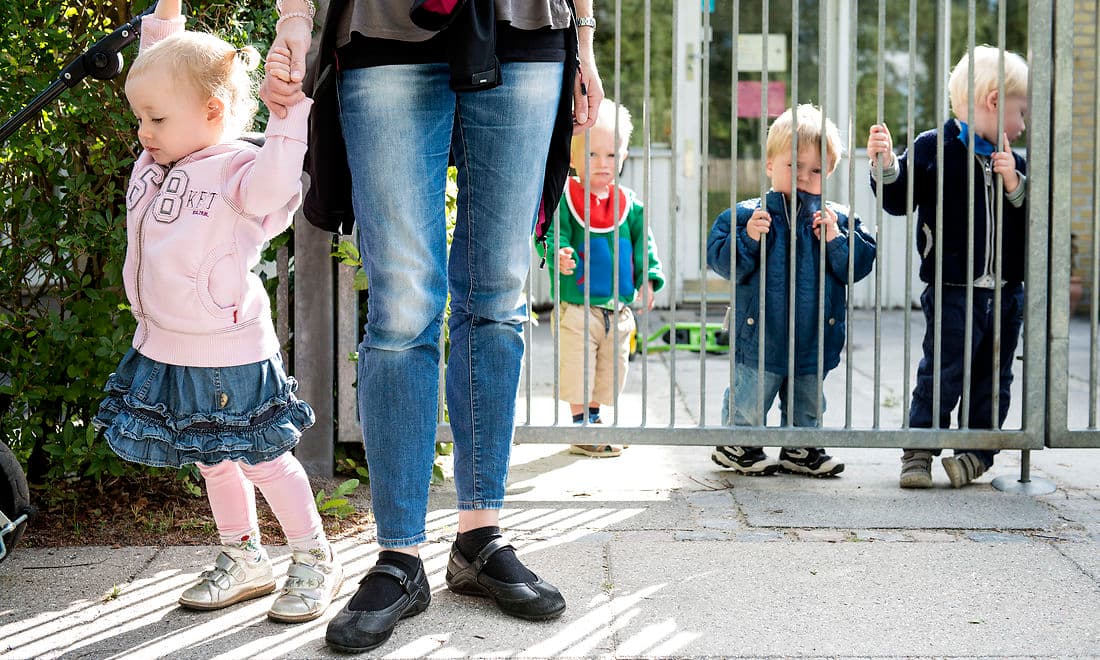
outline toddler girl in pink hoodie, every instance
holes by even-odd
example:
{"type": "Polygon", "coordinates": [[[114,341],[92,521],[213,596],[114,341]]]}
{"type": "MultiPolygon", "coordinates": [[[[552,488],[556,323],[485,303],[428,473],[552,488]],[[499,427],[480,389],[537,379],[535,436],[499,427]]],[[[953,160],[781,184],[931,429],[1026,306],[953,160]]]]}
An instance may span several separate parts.
{"type": "MultiPolygon", "coordinates": [[[[285,374],[264,286],[251,269],[258,263],[264,243],[288,228],[301,197],[300,180],[311,100],[305,99],[290,107],[286,118],[271,117],[262,148],[239,139],[257,109],[248,72],[257,67],[259,56],[253,48],[237,49],[212,35],[185,31],[179,0],[160,0],[155,13],[143,21],[141,49],[127,76],[125,92],[138,122],[138,137],[143,149],[134,166],[127,195],[127,251],[123,280],[137,327],[132,346],[105,386],[107,394],[95,419],[115,453],[126,459],[148,465],[178,467],[195,463],[204,478],[222,546],[213,566],[178,599],[184,607],[213,610],[275,591],[272,567],[258,534],[254,486],[258,486],[282,525],[293,554],[287,580],[269,610],[269,618],[290,623],[320,617],[342,580],[342,571],[326,538],[306,473],[290,451],[314,419],[312,408],[295,397],[296,381],[285,374]]],[[[288,53],[276,49],[268,55],[268,68],[289,66],[288,53]]]]}

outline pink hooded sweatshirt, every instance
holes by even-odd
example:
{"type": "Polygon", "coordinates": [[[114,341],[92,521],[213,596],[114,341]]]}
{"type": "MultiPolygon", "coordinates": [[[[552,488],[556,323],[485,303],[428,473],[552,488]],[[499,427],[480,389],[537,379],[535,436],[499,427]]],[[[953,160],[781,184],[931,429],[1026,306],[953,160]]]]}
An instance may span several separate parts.
{"type": "MultiPolygon", "coordinates": [[[[266,360],[281,350],[271,318],[267,292],[252,268],[258,264],[264,243],[286,230],[301,200],[301,171],[306,148],[307,122],[312,100],[308,98],[290,107],[286,119],[271,116],[266,129],[266,142],[262,148],[237,140],[217,144],[192,154],[167,167],[158,165],[148,153],[142,152],[134,166],[127,194],[127,252],[124,268],[125,289],[137,324],[132,346],[147,358],[168,364],[201,367],[235,366],[266,360]]],[[[142,49],[184,28],[182,20],[162,21],[149,16],[142,21],[142,49]]]]}

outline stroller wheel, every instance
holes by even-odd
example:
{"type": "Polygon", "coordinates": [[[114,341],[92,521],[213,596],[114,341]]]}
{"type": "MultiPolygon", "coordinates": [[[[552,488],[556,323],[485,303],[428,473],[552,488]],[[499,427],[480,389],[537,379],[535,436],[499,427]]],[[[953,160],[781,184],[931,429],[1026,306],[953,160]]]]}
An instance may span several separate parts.
{"type": "MultiPolygon", "coordinates": [[[[0,510],[10,521],[30,511],[29,502],[29,489],[21,466],[11,449],[4,443],[0,441],[0,510]]],[[[3,539],[3,543],[8,552],[17,544],[26,526],[25,520],[3,539]]]]}

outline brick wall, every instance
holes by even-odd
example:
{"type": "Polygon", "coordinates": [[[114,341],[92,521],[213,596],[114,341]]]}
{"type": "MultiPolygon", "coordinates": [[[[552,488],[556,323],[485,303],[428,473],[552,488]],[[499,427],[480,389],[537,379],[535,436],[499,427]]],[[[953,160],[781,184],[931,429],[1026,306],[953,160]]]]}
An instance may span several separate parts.
{"type": "Polygon", "coordinates": [[[1095,203],[1093,185],[1094,171],[1093,166],[1096,147],[1096,108],[1097,104],[1096,85],[1097,78],[1096,63],[1097,34],[1096,30],[1097,0],[1075,0],[1074,29],[1074,62],[1073,83],[1074,91],[1073,114],[1073,138],[1072,157],[1074,169],[1071,185],[1072,211],[1072,231],[1076,239],[1076,259],[1074,265],[1074,274],[1083,275],[1085,280],[1084,302],[1077,309],[1078,315],[1086,310],[1091,288],[1089,277],[1092,268],[1091,249],[1092,221],[1095,203]]]}

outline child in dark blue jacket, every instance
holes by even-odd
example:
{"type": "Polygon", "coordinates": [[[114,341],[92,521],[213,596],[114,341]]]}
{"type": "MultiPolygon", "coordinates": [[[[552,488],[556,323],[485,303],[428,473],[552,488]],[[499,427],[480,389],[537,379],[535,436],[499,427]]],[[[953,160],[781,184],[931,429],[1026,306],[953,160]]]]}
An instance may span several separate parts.
{"type": "MultiPolygon", "coordinates": [[[[1005,52],[1004,132],[997,136],[999,49],[984,46],[974,49],[974,118],[968,118],[969,93],[968,54],[964,54],[951,73],[948,86],[954,117],[943,126],[943,205],[937,198],[937,129],[926,131],[916,138],[911,152],[895,157],[890,133],[884,125],[871,126],[867,148],[871,162],[883,155],[882,198],[885,211],[903,216],[907,209],[907,181],[909,167],[914,171],[914,206],[918,213],[917,246],[921,258],[920,279],[927,284],[920,298],[926,322],[923,352],[912,397],[908,424],[913,428],[950,427],[950,414],[959,402],[964,388],[965,321],[972,314],[968,423],[970,428],[994,428],[992,404],[994,383],[993,352],[999,338],[998,406],[996,428],[1003,424],[1009,408],[1013,360],[1023,320],[1025,246],[1027,234],[1025,160],[1007,146],[1024,131],[1027,108],[1028,67],[1024,59],[1015,53],[1005,52]],[[939,304],[942,316],[939,420],[933,420],[935,305],[939,304]],[[942,208],[942,298],[935,300],[936,208],[942,208]],[[968,169],[974,174],[974,261],[968,264],[968,169]],[[999,337],[994,333],[997,242],[1001,241],[1001,325],[999,337]],[[996,175],[1003,177],[1002,224],[999,237],[996,217],[996,175]],[[973,162],[967,153],[970,130],[975,142],[973,162]],[[973,305],[967,310],[967,284],[973,284],[973,305]]],[[[941,460],[953,488],[964,486],[991,468],[995,451],[957,451],[941,460]]],[[[902,453],[901,488],[931,488],[931,462],[936,450],[907,449],[902,453]]],[[[878,191],[876,168],[872,166],[871,189],[878,191]]]]}
{"type": "MultiPolygon", "coordinates": [[[[858,218],[841,205],[821,202],[822,182],[835,168],[841,155],[841,140],[835,124],[828,119],[822,135],[822,113],[817,107],[806,104],[796,107],[798,156],[796,174],[792,177],[792,144],[795,126],[790,108],[773,121],[766,142],[766,169],[772,185],[763,203],[756,197],[737,204],[735,231],[731,231],[731,209],[718,216],[708,236],[707,266],[727,280],[731,274],[731,252],[736,244],[736,314],[729,329],[737,363],[732,400],[728,388],[724,396],[723,419],[726,424],[760,426],[777,395],[785,421],[789,409],[794,426],[818,427],[818,309],[824,305],[822,374],[837,366],[846,335],[846,291],[850,248],[853,252],[855,282],[871,272],[876,252],[875,239],[864,231],[858,218]],[[787,401],[789,325],[790,315],[794,315],[794,402],[787,401]],[[759,372],[760,278],[764,277],[764,370],[759,372]],[[820,240],[826,240],[824,300],[819,300],[820,240]],[[789,300],[791,259],[795,260],[795,284],[793,305],[789,300]],[[758,379],[764,383],[763,406],[758,402],[758,379]],[[821,163],[822,141],[826,145],[827,169],[821,163]],[[766,272],[761,272],[761,249],[766,250],[766,272]],[[792,220],[791,195],[797,197],[796,212],[792,220]],[[792,248],[791,225],[797,234],[792,248]]],[[[716,446],[711,460],[746,475],[768,475],[780,470],[814,476],[836,476],[845,466],[818,448],[782,448],[777,461],[768,457],[762,447],[716,446]]]]}

